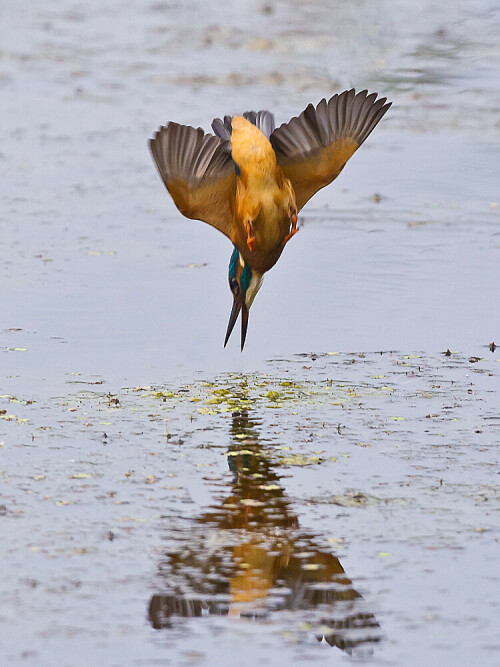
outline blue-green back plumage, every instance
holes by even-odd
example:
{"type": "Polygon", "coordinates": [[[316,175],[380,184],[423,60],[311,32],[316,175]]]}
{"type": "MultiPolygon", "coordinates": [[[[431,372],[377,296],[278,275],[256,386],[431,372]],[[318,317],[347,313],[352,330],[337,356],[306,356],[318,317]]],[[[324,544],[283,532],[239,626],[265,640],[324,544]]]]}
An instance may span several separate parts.
{"type": "Polygon", "coordinates": [[[237,247],[235,246],[232,254],[230,259],[229,268],[229,280],[231,284],[231,281],[236,279],[237,271],[239,260],[239,252],[237,247]]]}
{"type": "MultiPolygon", "coordinates": [[[[229,268],[229,282],[231,286],[237,280],[238,265],[240,261],[240,255],[237,247],[235,246],[230,259],[229,268]]],[[[245,263],[239,279],[239,285],[242,292],[245,295],[250,285],[252,278],[252,272],[249,266],[245,263]]]]}
{"type": "Polygon", "coordinates": [[[240,286],[243,293],[246,294],[251,281],[252,276],[252,272],[248,265],[245,263],[240,279],[240,286]]]}

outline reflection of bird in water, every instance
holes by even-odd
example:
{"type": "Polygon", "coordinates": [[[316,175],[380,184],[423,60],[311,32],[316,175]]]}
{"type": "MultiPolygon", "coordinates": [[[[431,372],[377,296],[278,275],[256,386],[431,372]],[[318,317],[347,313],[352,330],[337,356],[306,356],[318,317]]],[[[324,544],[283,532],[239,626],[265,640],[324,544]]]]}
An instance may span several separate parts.
{"type": "Polygon", "coordinates": [[[368,136],[391,105],[385,98],[377,99],[377,94],[364,91],[356,94],[353,89],[334,96],[327,102],[324,98],[315,108],[311,103],[303,113],[276,129],[273,114],[268,111],[247,112],[240,116],[213,120],[212,127],[217,136],[204,134],[203,130],[171,122],[157,131],[149,144],[160,174],[180,212],[187,217],[204,221],[218,229],[232,241],[234,247],[229,266],[229,281],[233,296],[233,304],[225,340],[226,344],[241,310],[242,315],[241,350],[244,346],[248,320],[248,311],[261,284],[264,273],[274,266],[288,241],[297,231],[297,214],[312,196],[338,176],[347,161],[368,136]]]}
{"type": "Polygon", "coordinates": [[[281,611],[300,612],[300,621],[307,621],[318,638],[349,652],[356,647],[362,650],[380,640],[380,627],[372,613],[366,610],[361,596],[354,588],[338,559],[328,549],[321,546],[321,540],[309,531],[300,530],[297,517],[282,485],[277,462],[259,440],[256,421],[250,420],[247,411],[233,413],[232,430],[233,442],[228,453],[229,467],[234,474],[229,493],[189,525],[178,549],[172,549],[160,563],[161,580],[165,591],[152,596],[148,613],[154,628],[169,627],[176,616],[200,616],[206,613],[257,618],[281,611]]]}

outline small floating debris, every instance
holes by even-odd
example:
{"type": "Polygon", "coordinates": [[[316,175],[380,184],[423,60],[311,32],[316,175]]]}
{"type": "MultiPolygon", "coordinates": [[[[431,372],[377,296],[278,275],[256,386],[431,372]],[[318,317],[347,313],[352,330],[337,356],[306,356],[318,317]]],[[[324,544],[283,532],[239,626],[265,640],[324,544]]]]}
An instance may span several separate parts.
{"type": "Polygon", "coordinates": [[[407,506],[411,504],[411,500],[406,498],[397,497],[391,498],[380,498],[372,495],[357,491],[348,491],[344,494],[334,495],[327,494],[308,498],[308,502],[312,504],[332,504],[344,507],[364,507],[386,505],[392,505],[407,506]]]}

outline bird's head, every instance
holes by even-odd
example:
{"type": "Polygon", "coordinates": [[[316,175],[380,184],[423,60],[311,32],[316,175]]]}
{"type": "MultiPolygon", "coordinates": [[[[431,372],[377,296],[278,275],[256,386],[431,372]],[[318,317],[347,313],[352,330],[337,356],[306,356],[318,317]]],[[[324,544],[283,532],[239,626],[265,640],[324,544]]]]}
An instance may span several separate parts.
{"type": "Polygon", "coordinates": [[[224,344],[224,348],[228,341],[237,319],[241,310],[242,315],[241,324],[241,350],[243,350],[245,341],[248,323],[248,315],[250,307],[262,283],[263,276],[250,268],[245,262],[241,256],[237,248],[235,247],[231,256],[229,267],[229,283],[233,296],[233,303],[224,344]]]}

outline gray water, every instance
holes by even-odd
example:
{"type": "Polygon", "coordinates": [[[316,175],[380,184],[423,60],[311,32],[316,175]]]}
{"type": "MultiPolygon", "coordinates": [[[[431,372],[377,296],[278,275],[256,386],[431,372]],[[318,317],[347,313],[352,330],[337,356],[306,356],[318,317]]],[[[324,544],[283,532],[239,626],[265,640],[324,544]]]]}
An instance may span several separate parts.
{"type": "Polygon", "coordinates": [[[0,175],[0,313],[0,490],[1,562],[0,655],[2,664],[65,665],[343,664],[354,661],[392,665],[497,665],[500,660],[498,591],[500,392],[500,338],[498,283],[500,251],[500,10],[497,2],[301,2],[69,2],[21,3],[5,0],[0,7],[0,175]],[[213,116],[269,107],[281,123],[323,97],[352,86],[375,90],[393,101],[393,107],[334,184],[317,194],[300,215],[301,228],[267,278],[252,308],[244,354],[234,340],[222,347],[232,299],[227,284],[230,243],[206,224],[182,219],[160,182],[147,148],[147,138],[168,119],[208,129],[213,116]]]}

